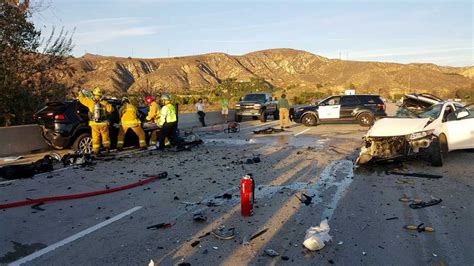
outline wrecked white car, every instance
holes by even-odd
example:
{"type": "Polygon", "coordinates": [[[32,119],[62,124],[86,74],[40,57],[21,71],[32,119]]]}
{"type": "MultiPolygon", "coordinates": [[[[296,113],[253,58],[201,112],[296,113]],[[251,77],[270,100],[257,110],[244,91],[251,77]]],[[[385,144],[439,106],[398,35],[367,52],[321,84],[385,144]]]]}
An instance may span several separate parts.
{"type": "MultiPolygon", "coordinates": [[[[474,149],[474,109],[472,104],[464,106],[456,102],[445,102],[439,101],[417,113],[412,109],[405,106],[401,106],[396,117],[384,118],[377,121],[374,124],[369,130],[364,138],[365,143],[356,162],[358,164],[363,164],[373,160],[389,160],[411,156],[421,156],[430,161],[433,166],[442,166],[444,158],[449,151],[464,149],[474,149]]],[[[415,97],[407,97],[411,102],[415,97]]]]}

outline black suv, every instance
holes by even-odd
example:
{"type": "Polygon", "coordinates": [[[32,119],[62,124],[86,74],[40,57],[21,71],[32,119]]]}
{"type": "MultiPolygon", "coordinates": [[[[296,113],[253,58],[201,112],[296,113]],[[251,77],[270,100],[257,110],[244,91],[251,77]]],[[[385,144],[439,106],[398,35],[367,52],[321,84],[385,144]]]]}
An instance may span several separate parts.
{"type": "Polygon", "coordinates": [[[385,111],[386,107],[382,99],[377,95],[341,95],[339,96],[331,96],[321,101],[315,105],[295,107],[290,110],[290,117],[297,123],[302,123],[306,126],[315,126],[321,122],[346,121],[357,121],[362,126],[371,126],[374,122],[376,118],[387,116],[385,111]]]}
{"type": "MultiPolygon", "coordinates": [[[[34,116],[41,129],[42,135],[48,145],[56,149],[62,149],[71,147],[73,150],[77,150],[85,152],[90,152],[92,147],[91,130],[89,126],[88,108],[83,105],[77,100],[72,100],[63,102],[53,102],[49,103],[43,108],[38,111],[34,116]]],[[[109,117],[109,135],[112,148],[114,148],[116,144],[118,133],[118,128],[112,126],[119,122],[119,117],[118,110],[121,104],[121,100],[111,99],[106,100],[113,106],[113,111],[109,117]]],[[[134,145],[138,143],[138,138],[129,131],[125,138],[125,146],[134,145]]],[[[139,119],[143,121],[148,111],[148,107],[139,107],[139,119]]],[[[143,129],[148,133],[146,128],[143,129]]]]}

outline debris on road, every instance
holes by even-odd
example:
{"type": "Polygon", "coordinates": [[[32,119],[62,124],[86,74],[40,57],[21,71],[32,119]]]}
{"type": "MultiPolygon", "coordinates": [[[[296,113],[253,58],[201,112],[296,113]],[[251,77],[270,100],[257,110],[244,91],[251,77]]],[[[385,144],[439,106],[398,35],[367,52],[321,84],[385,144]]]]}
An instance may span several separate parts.
{"type": "Polygon", "coordinates": [[[211,234],[215,237],[222,240],[229,240],[235,238],[235,232],[234,228],[227,228],[223,226],[221,226],[211,231],[211,234]]]}
{"type": "Polygon", "coordinates": [[[320,250],[320,249],[324,248],[325,244],[325,242],[327,242],[331,240],[331,236],[329,234],[330,229],[327,218],[326,220],[325,218],[320,224],[320,225],[315,227],[311,227],[307,230],[305,238],[303,245],[308,249],[312,251],[320,250]]]}
{"type": "Polygon", "coordinates": [[[279,253],[276,251],[272,249],[267,249],[264,251],[266,255],[270,257],[274,257],[279,256],[279,253]]]}
{"type": "Polygon", "coordinates": [[[87,153],[83,153],[78,151],[79,152],[72,153],[68,153],[64,155],[60,159],[64,166],[77,165],[82,166],[91,165],[93,162],[93,157],[92,155],[87,153]]]}
{"type": "Polygon", "coordinates": [[[296,199],[297,197],[299,201],[300,199],[300,202],[305,204],[307,206],[311,204],[313,196],[309,196],[304,193],[302,193],[301,196],[295,195],[296,199]]]}
{"type": "Polygon", "coordinates": [[[422,200],[417,198],[410,198],[405,195],[404,195],[398,200],[401,202],[410,202],[417,203],[422,202],[422,200]]]}
{"type": "Polygon", "coordinates": [[[193,220],[197,222],[203,222],[207,221],[207,216],[202,212],[198,212],[193,214],[193,220]]]}
{"type": "Polygon", "coordinates": [[[44,211],[46,210],[42,208],[39,206],[44,205],[44,202],[40,202],[40,203],[35,204],[31,206],[31,208],[39,211],[44,211]]]}
{"type": "Polygon", "coordinates": [[[6,156],[8,157],[4,157],[0,158],[0,160],[3,160],[5,162],[10,162],[19,160],[25,158],[22,156],[6,156]]]}
{"type": "Polygon", "coordinates": [[[43,158],[32,163],[12,165],[7,165],[0,168],[0,176],[7,180],[20,179],[32,178],[36,174],[53,171],[54,170],[53,166],[53,162],[54,158],[49,155],[45,155],[43,158]]]}
{"type": "Polygon", "coordinates": [[[392,220],[396,220],[400,218],[396,217],[389,217],[391,218],[386,218],[387,221],[392,220]]]}
{"type": "Polygon", "coordinates": [[[240,124],[236,122],[230,122],[227,124],[227,128],[225,129],[224,130],[225,133],[235,133],[240,132],[240,124]]]}
{"type": "Polygon", "coordinates": [[[418,209],[427,207],[436,205],[442,202],[442,199],[433,199],[427,202],[421,202],[413,203],[409,204],[409,207],[413,209],[418,209]]]}
{"type": "Polygon", "coordinates": [[[168,228],[172,227],[172,224],[170,223],[158,223],[160,224],[150,225],[152,226],[147,226],[146,229],[155,230],[163,228],[168,228]]]}
{"type": "Polygon", "coordinates": [[[435,231],[434,228],[426,226],[422,226],[424,225],[424,223],[420,223],[418,226],[412,225],[407,225],[403,227],[404,229],[411,230],[415,231],[415,230],[419,232],[433,232],[435,231]]]}
{"type": "Polygon", "coordinates": [[[250,242],[256,238],[262,235],[268,231],[268,228],[265,228],[261,230],[254,234],[250,237],[248,242],[250,242]]]}
{"type": "Polygon", "coordinates": [[[261,129],[253,131],[254,134],[268,134],[279,133],[285,131],[282,129],[276,129],[272,127],[268,127],[268,128],[261,129]]]}
{"type": "Polygon", "coordinates": [[[390,171],[386,171],[386,174],[389,175],[397,175],[413,177],[425,178],[432,179],[439,179],[443,177],[442,175],[437,175],[421,173],[409,173],[390,171]]]}
{"type": "Polygon", "coordinates": [[[191,247],[194,247],[200,244],[200,241],[197,240],[195,241],[192,243],[191,242],[191,247]]]}
{"type": "Polygon", "coordinates": [[[396,183],[399,184],[415,184],[415,181],[410,179],[404,179],[400,178],[396,180],[396,183]]]}

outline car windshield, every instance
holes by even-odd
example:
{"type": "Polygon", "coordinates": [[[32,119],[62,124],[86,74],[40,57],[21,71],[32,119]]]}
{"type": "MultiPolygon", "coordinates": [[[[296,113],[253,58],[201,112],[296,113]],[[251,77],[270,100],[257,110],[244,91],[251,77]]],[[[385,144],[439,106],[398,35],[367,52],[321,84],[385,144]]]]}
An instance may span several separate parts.
{"type": "Polygon", "coordinates": [[[395,116],[398,117],[422,118],[429,118],[430,120],[434,120],[439,117],[440,114],[443,106],[443,104],[437,104],[427,108],[420,112],[419,110],[418,112],[408,109],[410,108],[403,107],[403,106],[398,109],[395,116]]]}
{"type": "Polygon", "coordinates": [[[419,117],[424,118],[430,118],[430,120],[434,120],[439,117],[440,114],[443,106],[443,104],[436,104],[426,109],[422,112],[417,114],[419,117]]]}
{"type": "Polygon", "coordinates": [[[245,96],[243,100],[246,101],[265,101],[265,94],[249,94],[245,96]]]}

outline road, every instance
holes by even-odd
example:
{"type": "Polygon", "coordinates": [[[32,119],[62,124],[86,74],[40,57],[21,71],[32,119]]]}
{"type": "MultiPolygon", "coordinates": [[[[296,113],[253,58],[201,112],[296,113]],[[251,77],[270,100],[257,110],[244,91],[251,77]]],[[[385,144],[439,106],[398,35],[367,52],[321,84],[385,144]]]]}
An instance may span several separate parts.
{"type": "Polygon", "coordinates": [[[187,263],[194,265],[288,264],[297,265],[473,265],[474,259],[472,251],[473,185],[472,180],[474,153],[462,151],[450,153],[444,167],[434,169],[427,162],[412,160],[397,164],[383,164],[354,168],[352,164],[366,129],[354,124],[330,124],[309,128],[294,124],[285,132],[269,135],[255,135],[251,131],[266,126],[275,126],[276,122],[271,121],[263,125],[256,121],[243,122],[241,133],[227,134],[210,128],[200,133],[206,142],[190,151],[176,152],[127,152],[119,154],[114,160],[98,161],[96,165],[83,168],[70,168],[0,185],[1,203],[11,202],[40,197],[80,193],[111,188],[143,180],[146,176],[168,171],[168,177],[142,186],[104,195],[74,200],[49,202],[34,210],[29,206],[5,209],[0,212],[0,263],[35,265],[147,265],[151,260],[160,265],[187,263]],[[247,173],[252,173],[257,183],[255,215],[243,218],[240,214],[238,185],[241,177],[247,173]],[[309,227],[318,225],[325,218],[329,219],[331,240],[322,250],[311,252],[303,248],[302,243],[309,227]],[[412,209],[398,199],[404,195],[429,201],[432,197],[443,199],[442,204],[420,209],[412,209]],[[410,178],[387,174],[386,171],[418,172],[442,175],[440,179],[410,178]],[[207,233],[220,226],[235,228],[235,239],[221,240],[207,233]],[[421,223],[434,227],[434,232],[407,231],[402,226],[421,223]],[[310,205],[303,204],[296,198],[303,192],[314,197],[310,205]],[[201,211],[208,217],[206,222],[195,222],[192,215],[201,211]],[[151,230],[146,227],[160,223],[171,223],[171,227],[151,230]],[[263,229],[269,229],[246,245],[241,243],[263,229]],[[264,254],[264,249],[273,249],[281,255],[273,258],[264,254]],[[255,157],[260,157],[261,163],[248,164],[240,163],[255,157]],[[232,194],[232,199],[222,199],[224,193],[232,194]],[[409,183],[400,183],[401,178],[409,183]]]}

